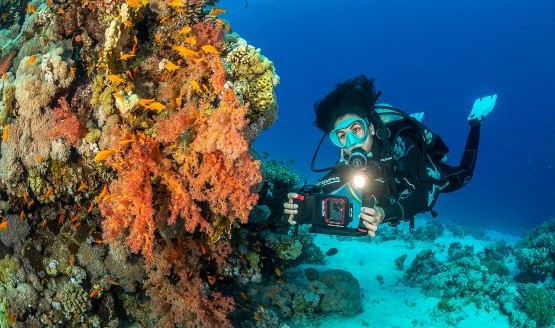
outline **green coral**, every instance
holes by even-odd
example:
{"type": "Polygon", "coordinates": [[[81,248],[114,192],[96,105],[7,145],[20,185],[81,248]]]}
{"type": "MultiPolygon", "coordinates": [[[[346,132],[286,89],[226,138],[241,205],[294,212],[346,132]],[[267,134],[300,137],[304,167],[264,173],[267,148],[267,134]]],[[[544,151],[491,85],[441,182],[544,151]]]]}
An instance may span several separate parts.
{"type": "Polygon", "coordinates": [[[102,74],[97,74],[94,78],[92,95],[91,104],[94,106],[100,106],[100,107],[106,115],[111,115],[114,111],[114,100],[113,91],[111,87],[106,81],[102,74]]]}
{"type": "Polygon", "coordinates": [[[6,255],[3,259],[0,260],[0,289],[9,289],[15,287],[15,282],[13,276],[19,269],[20,267],[19,263],[10,256],[6,255]]]}
{"type": "Polygon", "coordinates": [[[273,160],[266,160],[262,162],[262,169],[264,172],[266,179],[267,180],[284,184],[284,185],[293,186],[297,185],[299,183],[300,179],[299,175],[296,173],[289,167],[282,162],[273,160]]]}
{"type": "Polygon", "coordinates": [[[276,251],[278,257],[284,260],[293,260],[297,258],[301,255],[302,251],[302,245],[300,241],[290,236],[284,235],[280,235],[278,245],[276,251]]]}
{"type": "Polygon", "coordinates": [[[524,309],[528,316],[538,324],[543,326],[547,326],[555,322],[555,310],[553,307],[554,297],[550,293],[550,292],[534,285],[527,285],[523,291],[523,296],[525,301],[524,305],[524,309]]]}
{"type": "Polygon", "coordinates": [[[64,316],[67,320],[71,320],[73,322],[84,322],[86,318],[86,314],[92,307],[87,293],[80,285],[69,282],[62,286],[61,293],[60,292],[62,303],[64,316]]]}
{"type": "Polygon", "coordinates": [[[230,70],[235,92],[239,94],[243,99],[247,99],[251,105],[250,112],[265,112],[277,108],[276,99],[274,91],[274,87],[279,83],[279,78],[275,73],[274,65],[270,60],[261,54],[259,49],[247,44],[240,44],[229,53],[226,58],[230,70]]]}

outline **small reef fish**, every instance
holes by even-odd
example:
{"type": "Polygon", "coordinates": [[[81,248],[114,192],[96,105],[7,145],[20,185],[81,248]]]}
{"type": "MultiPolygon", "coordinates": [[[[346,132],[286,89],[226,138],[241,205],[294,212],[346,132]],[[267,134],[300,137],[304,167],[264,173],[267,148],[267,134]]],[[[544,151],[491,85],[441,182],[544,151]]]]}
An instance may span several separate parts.
{"type": "Polygon", "coordinates": [[[191,33],[192,28],[188,25],[183,27],[177,32],[181,35],[187,35],[190,31],[191,33]]]}
{"type": "Polygon", "coordinates": [[[75,72],[75,68],[76,67],[72,66],[70,68],[70,73],[71,77],[75,78],[76,73],[75,72]]]}
{"type": "Polygon", "coordinates": [[[171,48],[177,51],[180,55],[186,58],[189,57],[195,57],[199,54],[198,53],[183,46],[179,45],[175,45],[171,48]]]}
{"type": "Polygon", "coordinates": [[[195,80],[191,80],[190,83],[191,86],[193,90],[198,92],[202,94],[203,92],[199,84],[195,80]]]}
{"type": "Polygon", "coordinates": [[[176,104],[179,108],[182,104],[182,100],[184,93],[184,88],[181,88],[178,96],[176,99],[176,104]]]}
{"type": "Polygon", "coordinates": [[[197,40],[195,36],[190,36],[191,37],[187,37],[185,40],[188,44],[193,45],[193,46],[197,44],[197,40]]]}
{"type": "Polygon", "coordinates": [[[35,55],[31,55],[33,56],[29,57],[29,59],[27,59],[26,63],[27,65],[31,65],[35,63],[37,58],[37,56],[35,55]]]}
{"type": "Polygon", "coordinates": [[[26,8],[26,12],[30,14],[32,14],[36,12],[36,6],[31,4],[32,3],[28,3],[26,8]]]}
{"type": "Polygon", "coordinates": [[[105,149],[107,150],[103,150],[97,153],[94,159],[95,162],[100,162],[105,160],[109,157],[115,153],[116,153],[116,149],[105,149]]]}
{"type": "Polygon", "coordinates": [[[9,124],[5,125],[2,136],[2,140],[3,142],[7,142],[9,137],[9,125],[7,125],[9,124]]]}
{"type": "Polygon", "coordinates": [[[330,248],[325,254],[325,255],[330,256],[336,255],[339,251],[337,248],[330,248]]]}
{"type": "Polygon", "coordinates": [[[108,189],[107,185],[104,185],[103,189],[99,195],[97,196],[97,200],[100,200],[104,198],[108,193],[108,189]]]}
{"type": "Polygon", "coordinates": [[[172,62],[168,60],[166,65],[165,67],[167,70],[171,72],[176,70],[180,68],[182,67],[178,65],[177,65],[172,62]]]}
{"type": "Polygon", "coordinates": [[[112,74],[108,75],[108,80],[109,80],[114,83],[118,84],[123,82],[125,81],[122,77],[118,75],[117,75],[112,74]]]}
{"type": "Polygon", "coordinates": [[[145,99],[143,98],[138,101],[138,104],[142,107],[146,109],[151,109],[157,111],[161,111],[165,109],[165,105],[159,102],[156,102],[155,99],[145,99]]]}
{"type": "Polygon", "coordinates": [[[89,296],[91,298],[98,296],[102,295],[101,294],[102,288],[101,286],[96,286],[98,287],[93,288],[90,293],[89,296]]]}
{"type": "Polygon", "coordinates": [[[6,229],[8,225],[8,221],[2,221],[0,224],[0,231],[2,231],[6,229]]]}
{"type": "Polygon", "coordinates": [[[176,8],[182,7],[184,6],[182,0],[173,0],[168,3],[168,6],[176,8]]]}
{"type": "Polygon", "coordinates": [[[132,53],[136,53],[138,43],[138,39],[136,35],[134,35],[133,38],[133,40],[132,53]]]}
{"type": "Polygon", "coordinates": [[[148,4],[148,0],[126,0],[127,3],[129,7],[137,9],[139,9],[142,7],[143,7],[148,4]]]}
{"type": "Polygon", "coordinates": [[[126,19],[123,21],[122,22],[126,28],[131,28],[133,27],[133,23],[130,20],[126,19]]]}
{"type": "Polygon", "coordinates": [[[51,186],[46,192],[44,195],[44,198],[48,199],[53,193],[53,189],[51,186]]]}
{"type": "Polygon", "coordinates": [[[134,53],[122,53],[120,57],[121,60],[126,61],[136,56],[135,55],[134,53]]]}
{"type": "Polygon", "coordinates": [[[214,46],[207,44],[208,45],[204,45],[200,48],[206,53],[210,53],[218,55],[219,53],[217,49],[214,46]]]}
{"type": "Polygon", "coordinates": [[[214,16],[225,13],[226,11],[224,9],[216,7],[214,7],[210,12],[209,14],[214,16]]]}
{"type": "Polygon", "coordinates": [[[165,23],[167,21],[171,18],[171,15],[167,15],[167,16],[162,17],[159,22],[161,24],[165,23]]]}

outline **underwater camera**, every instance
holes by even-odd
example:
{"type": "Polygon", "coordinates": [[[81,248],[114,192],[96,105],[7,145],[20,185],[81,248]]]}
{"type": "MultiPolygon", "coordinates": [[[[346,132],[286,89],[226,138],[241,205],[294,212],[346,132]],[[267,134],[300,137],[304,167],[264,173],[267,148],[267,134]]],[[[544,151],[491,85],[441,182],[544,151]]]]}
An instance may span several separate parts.
{"type": "MultiPolygon", "coordinates": [[[[298,213],[294,216],[298,224],[311,224],[309,231],[312,233],[347,236],[367,236],[367,231],[360,221],[357,228],[348,227],[353,220],[353,206],[348,197],[329,194],[319,193],[312,192],[312,186],[306,186],[299,192],[297,197],[293,199],[293,203],[298,205],[298,213]]],[[[367,207],[374,207],[374,196],[367,192],[369,180],[364,174],[355,174],[353,177],[353,185],[363,191],[362,206],[367,207]]]]}

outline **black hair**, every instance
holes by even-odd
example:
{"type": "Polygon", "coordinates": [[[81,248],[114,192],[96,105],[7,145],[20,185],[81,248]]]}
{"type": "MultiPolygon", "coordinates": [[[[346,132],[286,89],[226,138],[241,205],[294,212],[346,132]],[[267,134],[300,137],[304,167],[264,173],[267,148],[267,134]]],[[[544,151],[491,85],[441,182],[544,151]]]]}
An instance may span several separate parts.
{"type": "Polygon", "coordinates": [[[365,75],[360,75],[338,84],[333,91],[328,94],[321,100],[314,104],[314,109],[316,116],[314,124],[318,128],[327,134],[332,131],[335,123],[338,118],[347,114],[354,114],[364,118],[368,117],[372,121],[375,116],[373,112],[373,107],[380,94],[375,88],[373,79],[368,79],[365,75]]]}

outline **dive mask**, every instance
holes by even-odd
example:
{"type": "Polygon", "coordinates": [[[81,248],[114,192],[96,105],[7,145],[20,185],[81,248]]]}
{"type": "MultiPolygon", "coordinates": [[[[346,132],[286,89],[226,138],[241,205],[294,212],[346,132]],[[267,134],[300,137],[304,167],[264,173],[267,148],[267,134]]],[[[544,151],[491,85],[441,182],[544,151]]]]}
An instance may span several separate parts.
{"type": "Polygon", "coordinates": [[[368,135],[368,124],[366,120],[359,118],[352,117],[341,121],[335,129],[331,131],[329,135],[332,142],[337,146],[341,148],[350,148],[355,145],[365,142],[368,135]]]}

